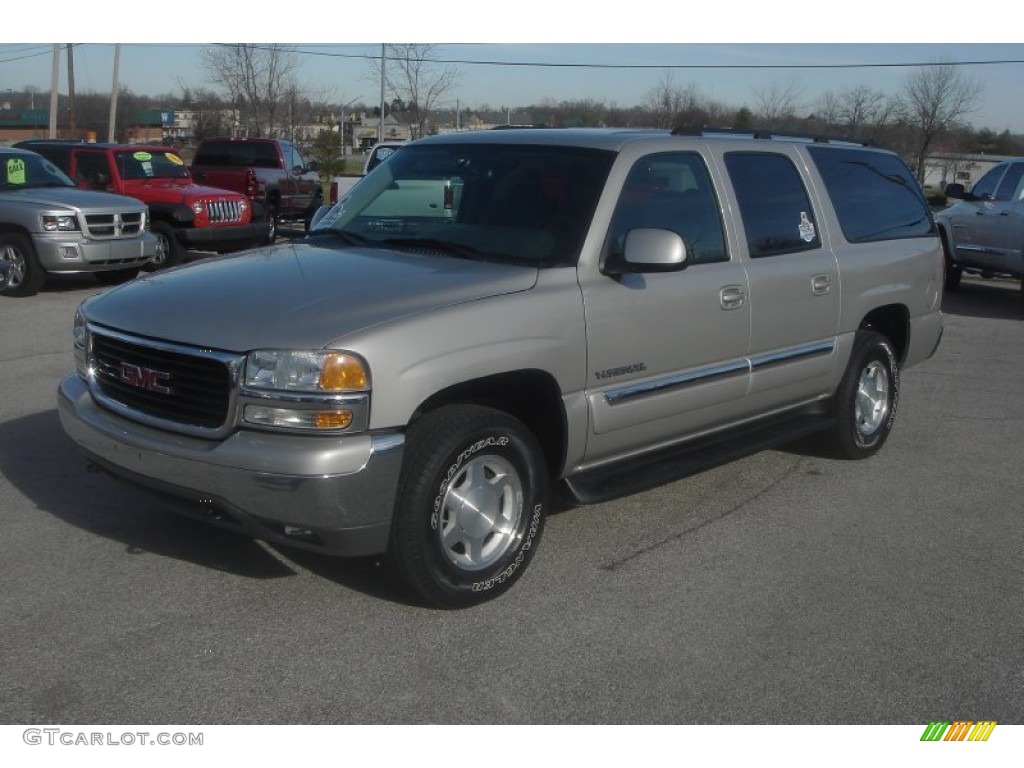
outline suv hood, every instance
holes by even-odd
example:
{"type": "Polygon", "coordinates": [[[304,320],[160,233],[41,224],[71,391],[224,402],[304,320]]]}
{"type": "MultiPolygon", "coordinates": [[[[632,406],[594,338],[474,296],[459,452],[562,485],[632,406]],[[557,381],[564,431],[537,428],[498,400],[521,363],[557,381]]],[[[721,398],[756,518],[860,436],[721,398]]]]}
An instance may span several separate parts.
{"type": "Polygon", "coordinates": [[[145,205],[134,199],[110,193],[81,189],[74,187],[38,187],[19,190],[6,190],[0,193],[0,200],[4,205],[21,204],[36,205],[42,208],[53,209],[63,208],[67,210],[81,209],[90,211],[101,210],[123,211],[128,210],[145,210],[145,205]]]}
{"type": "Polygon", "coordinates": [[[305,243],[266,248],[234,256],[218,258],[152,274],[87,300],[84,311],[88,321],[135,334],[233,352],[265,348],[318,349],[361,329],[447,306],[530,289],[537,283],[537,267],[499,264],[389,250],[339,247],[305,243]]]}
{"type": "Polygon", "coordinates": [[[124,189],[132,194],[153,199],[160,198],[173,201],[181,199],[190,200],[199,198],[210,199],[245,199],[243,195],[234,191],[197,184],[190,179],[152,179],[136,180],[125,181],[124,189]]]}

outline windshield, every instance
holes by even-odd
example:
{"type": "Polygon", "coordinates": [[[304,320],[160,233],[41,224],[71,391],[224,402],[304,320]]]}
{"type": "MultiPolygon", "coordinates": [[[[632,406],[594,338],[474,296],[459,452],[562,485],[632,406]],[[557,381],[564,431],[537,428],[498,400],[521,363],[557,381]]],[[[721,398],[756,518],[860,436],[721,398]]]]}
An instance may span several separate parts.
{"type": "Polygon", "coordinates": [[[614,154],[605,151],[575,148],[498,144],[404,146],[359,183],[314,227],[313,234],[334,232],[361,244],[436,250],[463,258],[500,260],[544,266],[575,265],[614,154]]]}
{"type": "Polygon", "coordinates": [[[161,152],[149,150],[118,151],[113,154],[122,178],[127,180],[136,179],[189,179],[189,173],[183,160],[173,152],[161,152]]]}
{"type": "Polygon", "coordinates": [[[7,190],[46,187],[54,187],[75,186],[73,182],[50,161],[34,153],[0,153],[0,189],[7,190]]]}

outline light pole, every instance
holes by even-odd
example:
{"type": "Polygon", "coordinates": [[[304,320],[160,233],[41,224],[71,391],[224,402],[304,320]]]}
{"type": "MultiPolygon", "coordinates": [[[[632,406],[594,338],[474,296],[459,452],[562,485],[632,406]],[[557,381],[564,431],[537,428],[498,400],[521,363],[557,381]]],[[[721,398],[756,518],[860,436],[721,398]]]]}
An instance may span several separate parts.
{"type": "Polygon", "coordinates": [[[347,107],[363,97],[361,95],[348,101],[342,106],[341,111],[339,124],[340,144],[340,148],[342,157],[344,160],[345,152],[345,117],[347,107]]]}

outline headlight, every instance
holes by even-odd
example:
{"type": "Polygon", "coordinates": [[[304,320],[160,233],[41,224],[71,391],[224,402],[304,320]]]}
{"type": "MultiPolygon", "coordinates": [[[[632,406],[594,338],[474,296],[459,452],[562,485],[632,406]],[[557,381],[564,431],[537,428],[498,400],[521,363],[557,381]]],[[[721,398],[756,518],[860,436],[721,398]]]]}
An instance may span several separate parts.
{"type": "Polygon", "coordinates": [[[314,393],[330,393],[364,391],[369,389],[370,381],[368,368],[361,359],[350,353],[331,351],[308,351],[260,350],[249,353],[246,364],[245,386],[254,389],[314,393]]]}
{"type": "Polygon", "coordinates": [[[77,218],[73,215],[42,215],[42,231],[49,232],[79,231],[77,218]]]}
{"type": "Polygon", "coordinates": [[[194,214],[198,216],[202,214],[204,210],[204,204],[202,200],[198,200],[193,202],[191,208],[194,214]]]}
{"type": "Polygon", "coordinates": [[[244,215],[244,213],[248,210],[249,206],[247,200],[243,199],[238,203],[239,212],[244,215]]]}
{"type": "Polygon", "coordinates": [[[77,309],[74,316],[73,333],[73,341],[75,349],[85,349],[86,345],[87,329],[86,323],[83,315],[80,309],[77,309]]]}

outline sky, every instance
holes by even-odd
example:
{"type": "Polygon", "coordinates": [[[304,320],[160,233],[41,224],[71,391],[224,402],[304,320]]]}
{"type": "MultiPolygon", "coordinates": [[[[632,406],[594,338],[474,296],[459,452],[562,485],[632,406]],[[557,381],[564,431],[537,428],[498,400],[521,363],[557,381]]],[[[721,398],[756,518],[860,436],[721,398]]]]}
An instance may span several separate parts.
{"type": "MultiPolygon", "coordinates": [[[[211,87],[202,62],[216,44],[199,37],[222,29],[221,42],[288,42],[300,49],[298,80],[311,96],[328,102],[378,104],[380,86],[370,78],[366,56],[379,56],[383,32],[389,41],[436,42],[435,57],[458,63],[459,77],[444,106],[504,108],[586,98],[621,107],[637,106],[669,73],[676,86],[694,85],[701,94],[732,107],[756,107],[758,94],[774,88],[794,88],[807,115],[823,92],[865,86],[891,95],[899,92],[913,68],[893,65],[951,62],[1014,62],[964,65],[959,71],[982,86],[978,109],[967,118],[976,127],[1024,134],[1024,42],[1012,39],[1014,25],[986,24],[983,31],[958,30],[946,14],[962,17],[965,5],[938,0],[927,5],[927,19],[916,9],[894,10],[881,0],[859,1],[856,16],[824,13],[821,5],[787,0],[684,12],[656,0],[632,0],[627,4],[593,6],[525,0],[497,5],[490,0],[433,2],[392,0],[380,14],[338,1],[306,0],[290,15],[245,14],[203,7],[204,23],[198,23],[183,12],[161,16],[162,24],[140,24],[139,5],[118,0],[97,0],[110,14],[132,20],[114,29],[96,25],[97,13],[81,14],[81,3],[47,0],[57,22],[45,30],[60,39],[81,41],[75,52],[75,91],[109,92],[113,73],[113,41],[122,42],[119,83],[139,95],[179,94],[184,86],[211,87]],[[276,29],[267,24],[268,17],[282,20],[276,29]]],[[[0,102],[8,89],[20,91],[27,86],[49,91],[53,40],[26,42],[9,34],[19,28],[17,14],[26,14],[26,28],[40,29],[31,9],[14,8],[0,31],[0,102]]],[[[1002,0],[987,0],[985,18],[999,19],[1002,0]]],[[[66,61],[61,62],[60,91],[67,91],[66,61]]],[[[1006,19],[1018,16],[1006,1],[1006,19]]]]}

